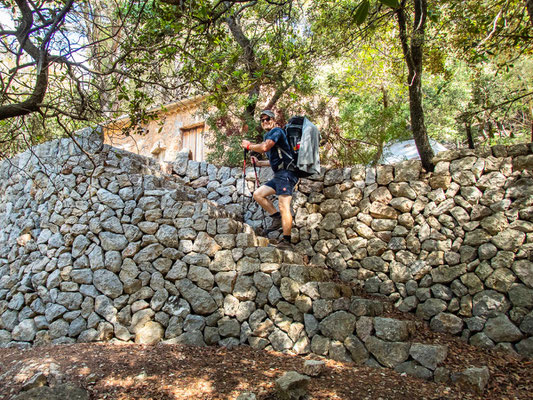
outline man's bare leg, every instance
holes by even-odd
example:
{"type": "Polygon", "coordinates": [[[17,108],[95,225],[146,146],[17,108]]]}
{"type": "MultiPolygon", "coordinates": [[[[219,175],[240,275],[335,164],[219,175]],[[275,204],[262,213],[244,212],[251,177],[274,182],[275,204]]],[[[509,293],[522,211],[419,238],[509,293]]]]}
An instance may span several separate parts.
{"type": "Polygon", "coordinates": [[[263,185],[254,191],[253,197],[256,202],[266,211],[271,215],[275,214],[277,211],[275,207],[271,201],[267,197],[271,195],[275,194],[275,190],[269,186],[263,185]]]}
{"type": "Polygon", "coordinates": [[[288,195],[280,195],[278,200],[281,217],[282,222],[283,234],[285,236],[291,236],[292,224],[293,220],[290,207],[291,206],[292,196],[288,195]]]}

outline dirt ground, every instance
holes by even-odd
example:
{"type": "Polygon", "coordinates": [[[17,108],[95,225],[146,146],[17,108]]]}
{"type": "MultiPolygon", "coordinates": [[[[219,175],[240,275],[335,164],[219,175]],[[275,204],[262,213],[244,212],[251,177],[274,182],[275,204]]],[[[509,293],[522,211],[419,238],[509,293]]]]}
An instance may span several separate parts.
{"type": "MultiPolygon", "coordinates": [[[[275,399],[275,380],[287,371],[294,370],[301,372],[305,358],[264,351],[256,351],[247,346],[230,349],[215,347],[191,347],[176,345],[161,345],[111,344],[94,343],[38,347],[23,350],[14,348],[0,349],[0,399],[9,399],[19,392],[22,385],[38,371],[52,371],[54,376],[88,390],[91,399],[236,399],[241,392],[252,391],[260,400],[275,399]]],[[[448,344],[450,349],[445,366],[453,371],[470,366],[488,365],[492,377],[485,392],[481,395],[462,390],[453,384],[437,384],[402,375],[391,370],[357,366],[326,360],[326,370],[321,376],[312,378],[309,387],[309,399],[371,399],[375,400],[400,399],[430,399],[437,400],[460,399],[531,399],[533,391],[533,361],[514,357],[502,352],[480,350],[463,343],[458,339],[438,336],[430,332],[420,331],[420,337],[448,344]]]]}

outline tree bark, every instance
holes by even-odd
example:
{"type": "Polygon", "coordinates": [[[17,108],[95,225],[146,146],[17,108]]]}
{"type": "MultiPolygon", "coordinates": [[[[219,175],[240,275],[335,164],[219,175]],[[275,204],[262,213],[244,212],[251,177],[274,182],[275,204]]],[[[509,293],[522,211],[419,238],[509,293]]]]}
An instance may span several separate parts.
{"type": "Polygon", "coordinates": [[[474,149],[476,147],[475,146],[472,133],[471,125],[471,121],[466,119],[465,118],[464,124],[465,122],[465,127],[468,143],[468,145],[470,149],[474,149]]]}
{"type": "Polygon", "coordinates": [[[39,47],[37,47],[30,39],[34,25],[33,13],[29,5],[27,0],[15,0],[22,16],[15,35],[22,50],[32,57],[36,64],[36,78],[32,93],[26,100],[17,103],[0,106],[0,120],[27,115],[39,110],[46,94],[48,87],[50,57],[47,50],[47,45],[50,39],[59,28],[65,16],[70,10],[74,0],[67,1],[60,12],[48,23],[49,27],[39,47]]]}
{"type": "Polygon", "coordinates": [[[403,0],[400,7],[396,11],[399,28],[399,34],[404,56],[408,69],[409,100],[411,124],[414,139],[424,168],[428,171],[432,171],[434,167],[432,160],[434,154],[430,145],[424,120],[424,112],[422,104],[422,83],[423,51],[425,28],[427,13],[427,0],[413,0],[414,8],[414,13],[413,30],[409,41],[407,33],[407,19],[405,9],[406,0],[403,0]]]}
{"type": "Polygon", "coordinates": [[[531,121],[531,142],[533,142],[533,104],[530,100],[529,105],[529,109],[531,121]]]}
{"type": "MultiPolygon", "coordinates": [[[[257,72],[258,68],[256,59],[253,47],[250,41],[243,31],[239,23],[236,15],[233,14],[225,18],[231,33],[238,44],[242,48],[247,70],[251,77],[257,72]]],[[[248,101],[244,111],[244,117],[246,122],[250,122],[254,119],[254,115],[256,108],[261,86],[257,81],[248,91],[248,101]]]]}
{"type": "Polygon", "coordinates": [[[382,84],[380,88],[382,92],[383,96],[383,105],[384,109],[387,109],[389,106],[389,99],[388,92],[383,83],[382,84]]]}

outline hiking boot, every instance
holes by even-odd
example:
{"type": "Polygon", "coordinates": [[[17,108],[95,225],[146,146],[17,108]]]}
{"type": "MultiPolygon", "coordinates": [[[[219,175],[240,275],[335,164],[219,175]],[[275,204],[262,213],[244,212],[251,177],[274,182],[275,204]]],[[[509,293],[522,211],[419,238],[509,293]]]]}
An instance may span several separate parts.
{"type": "Polygon", "coordinates": [[[280,250],[293,250],[292,244],[287,240],[283,238],[278,242],[279,243],[275,246],[280,250]]]}
{"type": "Polygon", "coordinates": [[[265,235],[267,235],[272,232],[278,231],[282,227],[281,216],[277,217],[274,217],[273,216],[271,225],[265,230],[265,235]]]}

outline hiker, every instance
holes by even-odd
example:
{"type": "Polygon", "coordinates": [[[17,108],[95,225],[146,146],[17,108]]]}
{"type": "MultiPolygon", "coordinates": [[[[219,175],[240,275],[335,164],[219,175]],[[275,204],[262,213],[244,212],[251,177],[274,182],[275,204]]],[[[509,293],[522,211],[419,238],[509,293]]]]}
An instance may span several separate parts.
{"type": "Polygon", "coordinates": [[[259,166],[270,166],[274,173],[274,178],[263,185],[254,191],[253,198],[263,209],[269,213],[272,219],[272,223],[265,233],[266,235],[282,228],[283,232],[283,239],[278,243],[277,247],[281,249],[288,249],[292,248],[291,242],[292,216],[290,207],[294,188],[299,179],[294,172],[285,169],[292,161],[289,155],[291,151],[285,133],[281,128],[276,126],[275,119],[275,114],[270,110],[263,110],[260,115],[260,121],[262,129],[266,131],[262,143],[252,143],[247,140],[242,140],[241,146],[247,150],[266,154],[269,160],[259,161],[256,157],[252,157],[252,162],[259,166]],[[279,213],[276,209],[273,203],[267,197],[274,194],[278,195],[279,213]]]}

